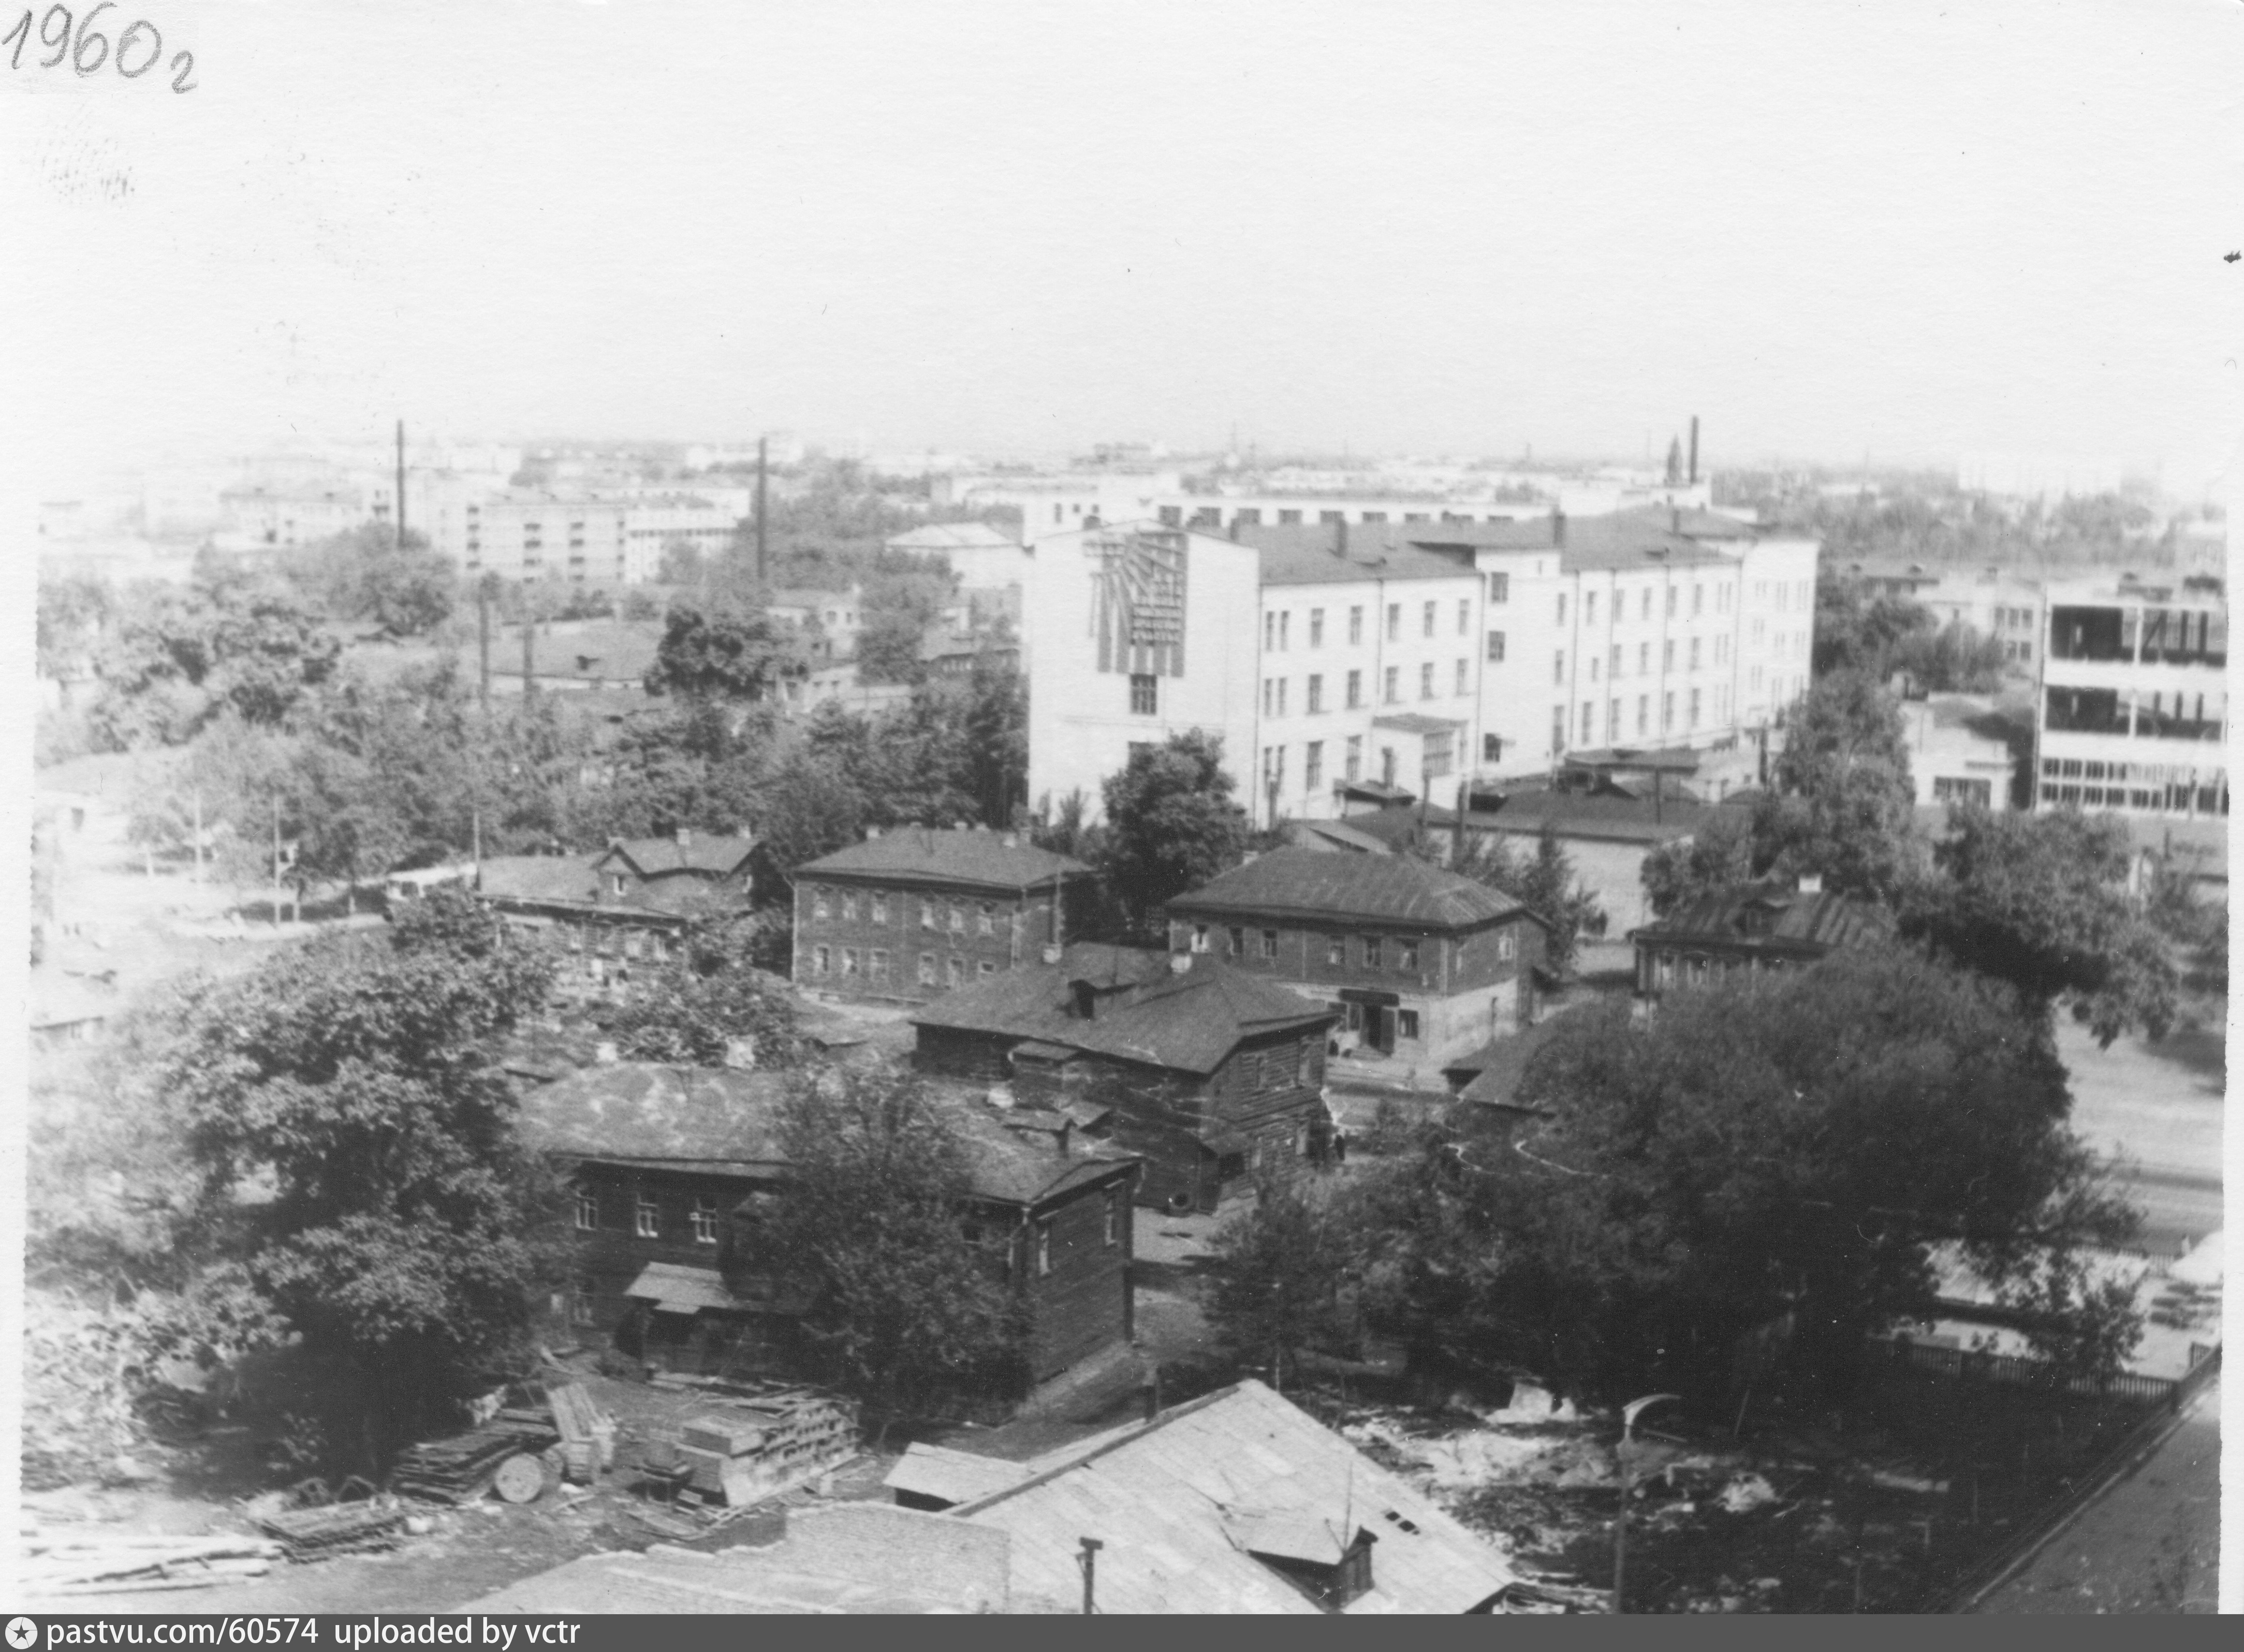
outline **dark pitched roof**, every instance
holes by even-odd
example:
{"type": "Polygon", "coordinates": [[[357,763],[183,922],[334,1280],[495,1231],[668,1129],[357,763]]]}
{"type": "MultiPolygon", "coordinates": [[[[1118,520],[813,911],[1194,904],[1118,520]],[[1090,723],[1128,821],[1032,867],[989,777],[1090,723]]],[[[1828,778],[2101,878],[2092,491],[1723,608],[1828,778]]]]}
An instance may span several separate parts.
{"type": "Polygon", "coordinates": [[[1333,583],[1369,578],[1400,580],[1471,577],[1473,571],[1469,563],[1436,554],[1413,542],[1413,536],[1423,532],[1426,524],[1350,524],[1345,554],[1339,551],[1337,529],[1322,523],[1279,526],[1241,526],[1237,542],[1258,551],[1262,585],[1333,583]]]}
{"type": "Polygon", "coordinates": [[[1838,946],[1864,944],[1889,937],[1894,927],[1890,916],[1876,905],[1835,892],[1803,893],[1766,880],[1710,893],[1631,934],[1632,941],[1754,946],[1771,950],[1819,955],[1838,946]]]}
{"type": "Polygon", "coordinates": [[[1087,877],[1092,870],[1081,862],[1038,847],[1020,838],[982,829],[963,832],[907,826],[854,844],[794,869],[794,877],[849,876],[970,887],[1017,891],[1061,878],[1087,877]]]}
{"type": "MultiPolygon", "coordinates": [[[[787,1161],[777,1139],[781,1104],[803,1075],[621,1062],[594,1066],[530,1092],[523,1100],[520,1116],[523,1138],[539,1151],[608,1163],[746,1176],[784,1174],[787,1161]]],[[[1109,1143],[1064,1138],[1043,1114],[1027,1110],[1016,1128],[1004,1113],[982,1102],[934,1087],[929,1100],[965,1146],[973,1194],[994,1201],[1031,1204],[1134,1162],[1136,1156],[1109,1143]]]]}
{"type": "Polygon", "coordinates": [[[1650,796],[1638,797],[1621,792],[1537,789],[1507,792],[1499,808],[1469,812],[1467,829],[1484,828],[1508,833],[1538,833],[1547,821],[1560,836],[1659,844],[1692,834],[1713,820],[1724,805],[1712,805],[1666,796],[1656,805],[1650,796]]]}
{"type": "Polygon", "coordinates": [[[682,842],[678,836],[615,840],[595,865],[612,855],[622,854],[642,876],[652,877],[686,870],[724,877],[734,872],[748,859],[754,841],[747,836],[691,833],[682,842]]]}
{"type": "Polygon", "coordinates": [[[1502,1106],[1516,1105],[1517,1085],[1533,1058],[1555,1037],[1568,1011],[1562,1010],[1512,1035],[1493,1041],[1468,1056],[1451,1062],[1443,1069],[1463,1101],[1502,1106]]]}
{"type": "Polygon", "coordinates": [[[1520,902],[1462,875],[1404,857],[1332,853],[1292,847],[1270,852],[1168,903],[1175,914],[1213,914],[1367,921],[1444,929],[1468,928],[1522,914],[1526,909],[1520,902]]]}
{"type": "MultiPolygon", "coordinates": [[[[915,1026],[997,1035],[1176,1070],[1204,1075],[1214,1071],[1240,1042],[1256,1035],[1332,1021],[1334,1012],[1287,989],[1240,971],[1208,954],[1183,954],[1189,967],[1179,973],[1162,952],[1080,943],[1066,948],[1059,963],[1010,971],[947,994],[909,1017],[915,1026]],[[1093,1015],[1087,1020],[1077,1015],[1073,982],[1085,982],[1092,994],[1093,1015]]],[[[1357,860],[1308,852],[1320,860],[1357,860]]]]}

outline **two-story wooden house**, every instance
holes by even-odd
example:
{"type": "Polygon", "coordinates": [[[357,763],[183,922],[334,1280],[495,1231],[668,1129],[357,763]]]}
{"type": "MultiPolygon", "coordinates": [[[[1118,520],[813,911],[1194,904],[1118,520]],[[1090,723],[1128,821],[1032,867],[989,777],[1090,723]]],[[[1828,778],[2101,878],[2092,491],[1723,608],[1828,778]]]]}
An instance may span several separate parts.
{"type": "Polygon", "coordinates": [[[946,831],[909,827],[881,833],[794,869],[794,981],[809,992],[865,1002],[916,1003],[1037,961],[1045,946],[1059,943],[1079,923],[1093,891],[1093,873],[1081,862],[1038,847],[1017,835],[978,828],[946,831]]]}
{"type": "MultiPolygon", "coordinates": [[[[769,1250],[765,1224],[785,1192],[789,1171],[778,1130],[782,1102],[805,1075],[611,1062],[585,1069],[524,1095],[520,1118],[524,1140],[563,1167],[574,1183],[577,1263],[564,1308],[581,1337],[612,1339],[653,1362],[690,1368],[760,1368],[779,1374],[804,1374],[794,1326],[809,1304],[801,1278],[769,1250]]],[[[992,1260],[1019,1288],[1030,1310],[1029,1381],[1044,1381],[1129,1339],[1133,1330],[1131,1210],[1139,1156],[1087,1133],[1071,1114],[1024,1106],[1006,1110],[936,1086],[929,1096],[967,1155],[972,1197],[962,1217],[990,1242],[992,1260]]]]}
{"type": "Polygon", "coordinates": [[[1402,856],[1327,853],[1291,846],[1266,853],[1167,904],[1173,948],[1224,958],[1235,969],[1284,985],[1332,1008],[1342,1021],[1343,1047],[1430,1070],[1531,1023],[1535,1010],[1534,968],[1543,957],[1544,924],[1521,903],[1466,877],[1402,856]]]}
{"type": "Polygon", "coordinates": [[[614,840],[605,851],[580,855],[489,857],[469,874],[475,896],[518,929],[546,932],[564,957],[560,984],[565,992],[609,994],[627,985],[633,966],[667,959],[697,925],[747,912],[752,894],[752,839],[745,836],[699,835],[681,831],[671,838],[614,840]]]}
{"type": "Polygon", "coordinates": [[[1327,1034],[1336,1014],[1206,955],[1078,943],[1051,961],[999,975],[935,1001],[913,1015],[917,1070],[979,1083],[1010,1083],[1017,1098],[1049,1107],[1111,1111],[1113,1139],[1146,1158],[1139,1198],[1156,1206],[1213,1210],[1225,1192],[1254,1173],[1288,1175],[1320,1150],[1331,1118],[1322,1097],[1327,1034]]]}

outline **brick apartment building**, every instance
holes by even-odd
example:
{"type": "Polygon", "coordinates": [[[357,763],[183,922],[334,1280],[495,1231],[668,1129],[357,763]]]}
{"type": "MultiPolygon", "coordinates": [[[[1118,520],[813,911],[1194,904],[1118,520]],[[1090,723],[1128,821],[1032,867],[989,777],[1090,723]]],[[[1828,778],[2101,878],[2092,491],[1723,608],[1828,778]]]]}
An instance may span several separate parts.
{"type": "Polygon", "coordinates": [[[1015,834],[964,828],[950,832],[910,827],[880,833],[794,869],[794,980],[805,990],[858,1001],[919,1004],[959,987],[1038,961],[1044,947],[1060,943],[1078,926],[1093,887],[1089,866],[1038,847],[1015,834]]]}

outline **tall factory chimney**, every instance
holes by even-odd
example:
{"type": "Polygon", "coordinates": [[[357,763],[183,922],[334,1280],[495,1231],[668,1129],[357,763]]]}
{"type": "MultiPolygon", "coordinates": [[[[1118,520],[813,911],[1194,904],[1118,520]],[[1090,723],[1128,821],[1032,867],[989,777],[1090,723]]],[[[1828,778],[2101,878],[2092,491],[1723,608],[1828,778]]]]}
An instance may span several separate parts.
{"type": "Polygon", "coordinates": [[[1694,415],[1691,417],[1687,481],[1694,487],[1699,478],[1699,416],[1694,415]]]}

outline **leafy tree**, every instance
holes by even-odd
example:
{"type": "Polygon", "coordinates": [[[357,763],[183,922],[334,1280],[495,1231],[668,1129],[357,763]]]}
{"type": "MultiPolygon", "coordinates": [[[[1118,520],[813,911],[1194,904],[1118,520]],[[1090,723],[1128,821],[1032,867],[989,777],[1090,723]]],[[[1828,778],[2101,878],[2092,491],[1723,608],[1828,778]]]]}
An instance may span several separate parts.
{"type": "Polygon", "coordinates": [[[1260,1178],[1254,1204],[1226,1222],[1214,1236],[1206,1312],[1209,1325],[1226,1351],[1242,1365],[1269,1364],[1281,1379],[1299,1349],[1345,1352],[1355,1339],[1354,1301],[1347,1291],[1367,1233],[1342,1201],[1337,1210],[1332,1188],[1260,1178]]]}
{"type": "Polygon", "coordinates": [[[816,1296],[804,1323],[806,1334],[841,1381],[888,1421],[911,1414],[949,1392],[1009,1387],[1019,1380],[1026,1325],[1022,1300],[1007,1282],[1001,1258],[966,1231],[972,1185],[964,1149],[922,1083],[908,1075],[835,1069],[799,1085],[783,1108],[778,1137],[790,1172],[769,1236],[770,1256],[786,1258],[816,1296]]]}
{"type": "Polygon", "coordinates": [[[1935,874],[1910,891],[1902,907],[1904,928],[1950,959],[2015,987],[2031,1008],[2046,1016],[2061,1002],[2106,1046],[2132,1028],[2161,1038],[2175,1018],[2176,974],[2160,934],[2125,887],[2132,855],[2132,840],[2122,819],[2069,811],[2027,815],[1958,806],[1951,808],[1949,836],[1935,851],[1935,874]]]}
{"type": "Polygon", "coordinates": [[[1705,1392],[1729,1380],[1742,1339],[1771,1325],[1789,1327],[1787,1380],[1842,1390],[1859,1366],[1862,1338],[1899,1318],[1929,1317],[1934,1305],[1936,1248],[1950,1244],[2015,1301],[2040,1309],[2045,1349],[2100,1367],[2131,1342],[2130,1309],[2079,1289],[2078,1252],[2126,1239],[2137,1218],[2102,1189],[2093,1154],[2066,1129],[2066,1078],[2039,1021],[2011,989],[1896,946],[1842,951],[1808,972],[1730,981],[1671,997],[1647,1025],[1618,1002],[1570,1015],[1523,1075],[1519,1100],[1550,1115],[1531,1132],[1477,1114],[1456,1116],[1396,1169],[1382,1197],[1408,1237],[1409,1254],[1395,1302],[1400,1325],[1422,1345],[1445,1340],[1546,1373],[1570,1389],[1612,1394],[1664,1385],[1705,1392]]]}
{"type": "Polygon", "coordinates": [[[754,967],[769,923],[747,918],[692,938],[682,953],[655,971],[637,973],[629,1001],[606,1015],[604,1023],[625,1059],[716,1067],[727,1064],[737,1041],[746,1041],[759,1069],[799,1065],[808,1048],[796,1030],[797,1016],[787,1001],[764,988],[754,967]]]}
{"type": "Polygon", "coordinates": [[[1234,781],[1222,765],[1221,738],[1195,730],[1173,735],[1160,745],[1134,749],[1124,771],[1102,783],[1107,838],[1105,871],[1132,931],[1146,938],[1156,935],[1163,903],[1239,864],[1248,837],[1247,816],[1232,799],[1234,781]]]}
{"type": "Polygon", "coordinates": [[[705,559],[700,546],[682,536],[671,537],[663,544],[657,581],[663,584],[679,587],[695,587],[700,585],[706,575],[705,559]]]}
{"type": "Polygon", "coordinates": [[[104,691],[89,715],[94,733],[111,749],[183,743],[227,707],[250,722],[275,725],[333,671],[341,646],[286,594],[218,570],[195,588],[185,591],[145,582],[126,589],[96,663],[104,691]]]}
{"type": "Polygon", "coordinates": [[[676,694],[682,698],[756,701],[774,691],[781,678],[798,663],[798,649],[793,637],[766,614],[731,604],[706,604],[675,603],[667,613],[664,637],[645,682],[652,694],[676,694]]]}
{"type": "Polygon", "coordinates": [[[1830,578],[1817,582],[1812,663],[1815,676],[1853,671],[1882,682],[1888,674],[1896,651],[1908,642],[1933,635],[1936,623],[1930,610],[1912,601],[1886,596],[1866,599],[1859,585],[1846,578],[1830,578]]]}
{"type": "Polygon", "coordinates": [[[1889,900],[1921,865],[1923,852],[1914,825],[1914,792],[1898,705],[1888,690],[1860,671],[1842,671],[1817,678],[1792,711],[1783,751],[1774,768],[1774,788],[1755,808],[1756,872],[1819,873],[1834,890],[1889,900]]]}
{"type": "Polygon", "coordinates": [[[422,635],[443,623],[453,611],[456,574],[447,560],[434,553],[425,537],[409,529],[401,537],[389,523],[368,523],[302,549],[287,560],[287,575],[309,599],[332,615],[374,623],[397,636],[422,635]]]}
{"type": "Polygon", "coordinates": [[[1647,853],[1640,873],[1654,914],[1662,919],[1707,893],[1749,881],[1753,876],[1754,847],[1751,814],[1744,809],[1717,810],[1693,834],[1661,844],[1647,853]]]}
{"type": "MultiPolygon", "coordinates": [[[[1450,857],[1450,868],[1523,904],[1543,920],[1545,929],[1544,965],[1561,978],[1572,973],[1582,931],[1602,932],[1606,918],[1593,893],[1579,880],[1552,825],[1546,823],[1531,855],[1520,856],[1500,833],[1472,833],[1463,858],[1450,857]]],[[[1444,833],[1430,839],[1415,836],[1402,845],[1403,852],[1436,865],[1443,864],[1444,833]]]]}
{"type": "Polygon", "coordinates": [[[483,1362],[503,1357],[528,1326],[530,1292],[544,1279],[556,1186],[514,1139],[512,1092],[478,1049],[542,1003],[551,968],[539,952],[508,945],[494,920],[458,892],[438,891],[383,943],[352,936],[323,940],[234,981],[198,984],[184,995],[163,1073],[213,1226],[230,1220],[245,1178],[268,1185],[271,1201],[249,1211],[231,1246],[250,1286],[301,1336],[308,1353],[357,1375],[362,1444],[375,1464],[436,1419],[438,1401],[461,1392],[483,1362]]]}
{"type": "Polygon", "coordinates": [[[106,581],[97,575],[52,567],[42,567],[37,583],[35,638],[37,668],[41,677],[56,677],[91,652],[115,609],[116,597],[106,581]]]}

